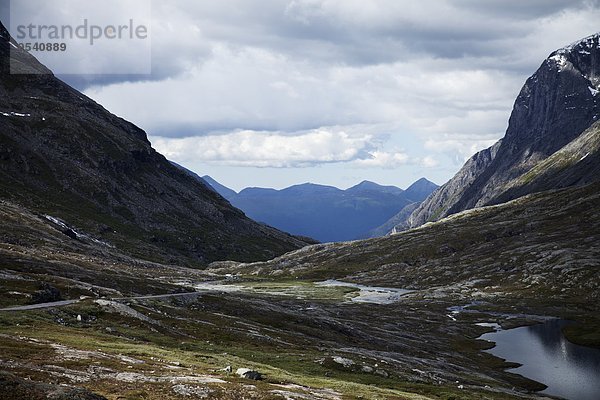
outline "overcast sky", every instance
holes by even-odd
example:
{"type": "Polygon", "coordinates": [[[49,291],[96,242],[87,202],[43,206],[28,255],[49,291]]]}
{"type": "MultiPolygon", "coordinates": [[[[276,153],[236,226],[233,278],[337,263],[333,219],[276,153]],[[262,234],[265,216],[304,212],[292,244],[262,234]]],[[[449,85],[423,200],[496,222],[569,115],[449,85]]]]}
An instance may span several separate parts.
{"type": "MultiPolygon", "coordinates": [[[[329,184],[344,188],[366,179],[404,187],[423,176],[441,185],[450,178],[474,152],[489,146],[504,135],[513,102],[524,82],[552,51],[600,30],[600,1],[563,0],[455,0],[449,1],[360,0],[181,0],[152,2],[152,76],[103,76],[87,82],[71,75],[62,77],[110,110],[145,129],[157,151],[201,175],[208,174],[235,190],[248,186],[283,187],[302,182],[329,184]]],[[[122,54],[106,54],[116,64],[122,54]]]]}

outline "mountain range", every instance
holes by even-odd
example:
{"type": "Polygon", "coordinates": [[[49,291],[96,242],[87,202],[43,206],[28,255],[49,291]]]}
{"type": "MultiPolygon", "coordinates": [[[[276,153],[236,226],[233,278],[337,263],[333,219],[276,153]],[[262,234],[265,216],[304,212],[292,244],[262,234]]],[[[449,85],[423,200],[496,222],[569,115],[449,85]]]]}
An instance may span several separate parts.
{"type": "Polygon", "coordinates": [[[292,186],[281,190],[262,188],[247,188],[237,193],[221,184],[208,175],[201,178],[216,191],[251,218],[292,234],[313,238],[321,242],[331,242],[352,240],[386,235],[398,224],[406,221],[408,215],[405,209],[413,209],[435,190],[438,186],[424,178],[418,180],[405,190],[392,186],[383,186],[366,180],[344,191],[335,187],[309,183],[292,186]],[[395,223],[390,223],[391,218],[395,223]]]}

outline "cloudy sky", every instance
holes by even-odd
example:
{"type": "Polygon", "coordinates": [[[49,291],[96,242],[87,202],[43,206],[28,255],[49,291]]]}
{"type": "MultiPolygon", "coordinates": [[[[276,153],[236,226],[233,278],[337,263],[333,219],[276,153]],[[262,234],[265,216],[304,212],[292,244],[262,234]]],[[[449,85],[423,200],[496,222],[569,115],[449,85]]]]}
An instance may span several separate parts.
{"type": "MultiPolygon", "coordinates": [[[[433,0],[429,1],[387,0],[180,0],[152,3],[152,75],[108,75],[92,77],[62,76],[108,109],[145,129],[155,148],[169,158],[202,175],[208,174],[235,190],[248,186],[283,187],[302,182],[323,183],[345,188],[366,179],[404,187],[423,176],[441,185],[450,178],[473,153],[490,145],[503,136],[514,100],[525,80],[553,50],[600,30],[600,1],[550,0],[433,0]]],[[[113,63],[120,63],[124,53],[106,54],[113,63]]]]}

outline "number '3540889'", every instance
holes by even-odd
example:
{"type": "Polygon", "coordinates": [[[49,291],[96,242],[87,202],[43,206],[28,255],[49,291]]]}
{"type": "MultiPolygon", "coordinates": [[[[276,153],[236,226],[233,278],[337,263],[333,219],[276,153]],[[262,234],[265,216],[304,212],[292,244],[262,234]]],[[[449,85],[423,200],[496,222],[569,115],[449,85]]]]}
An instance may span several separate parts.
{"type": "Polygon", "coordinates": [[[48,43],[40,42],[28,42],[26,43],[19,43],[18,46],[27,51],[46,52],[63,52],[67,50],[67,43],[58,43],[46,42],[48,43]]]}

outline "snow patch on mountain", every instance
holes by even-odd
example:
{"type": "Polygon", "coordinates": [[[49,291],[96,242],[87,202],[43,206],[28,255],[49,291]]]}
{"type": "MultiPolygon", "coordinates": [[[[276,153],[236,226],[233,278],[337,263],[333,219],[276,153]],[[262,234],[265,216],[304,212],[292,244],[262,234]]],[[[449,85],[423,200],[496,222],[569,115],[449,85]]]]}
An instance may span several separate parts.
{"type": "Polygon", "coordinates": [[[13,112],[8,113],[2,112],[0,112],[0,116],[1,115],[8,117],[14,116],[21,117],[30,117],[31,115],[32,114],[28,114],[13,112]]]}
{"type": "Polygon", "coordinates": [[[563,71],[566,66],[568,62],[568,61],[566,57],[563,53],[557,53],[548,59],[555,62],[557,66],[559,71],[563,71]]]}
{"type": "MultiPolygon", "coordinates": [[[[572,52],[576,47],[584,45],[587,48],[591,49],[595,47],[600,48],[600,31],[582,39],[576,41],[558,50],[557,49],[557,53],[565,53],[572,52]]],[[[585,54],[590,54],[589,52],[585,53],[581,53],[587,50],[580,50],[580,53],[585,54]]]]}

